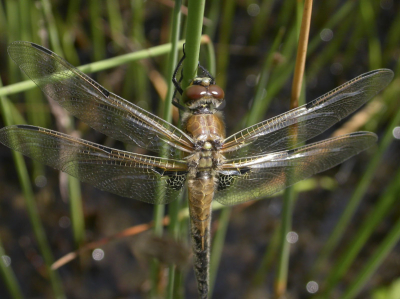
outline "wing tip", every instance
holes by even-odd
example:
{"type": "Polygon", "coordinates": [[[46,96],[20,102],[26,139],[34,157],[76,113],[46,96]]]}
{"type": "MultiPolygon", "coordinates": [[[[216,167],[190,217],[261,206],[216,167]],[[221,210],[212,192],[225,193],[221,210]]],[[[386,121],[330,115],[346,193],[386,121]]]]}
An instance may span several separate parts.
{"type": "Polygon", "coordinates": [[[13,48],[18,47],[22,45],[26,46],[30,46],[32,44],[31,42],[23,41],[15,41],[11,42],[7,48],[9,55],[11,56],[10,50],[13,48]]]}
{"type": "Polygon", "coordinates": [[[377,140],[378,138],[378,137],[375,133],[367,131],[355,131],[357,132],[352,132],[348,134],[348,135],[352,137],[356,137],[360,136],[369,137],[377,140]]]}
{"type": "Polygon", "coordinates": [[[379,73],[386,73],[392,75],[394,75],[394,73],[391,69],[385,68],[382,68],[373,70],[370,71],[360,75],[360,77],[364,77],[369,75],[373,75],[379,73]]]}
{"type": "Polygon", "coordinates": [[[380,81],[381,81],[382,86],[381,90],[385,88],[392,80],[394,76],[394,72],[390,69],[384,68],[380,68],[382,69],[378,69],[367,72],[358,76],[358,77],[355,78],[358,79],[369,77],[372,77],[379,74],[381,75],[380,81]]]}
{"type": "Polygon", "coordinates": [[[42,46],[28,41],[14,41],[10,43],[7,49],[10,56],[12,56],[12,52],[10,50],[16,47],[22,47],[20,46],[31,47],[36,48],[36,49],[49,55],[53,55],[53,52],[42,46]]]}

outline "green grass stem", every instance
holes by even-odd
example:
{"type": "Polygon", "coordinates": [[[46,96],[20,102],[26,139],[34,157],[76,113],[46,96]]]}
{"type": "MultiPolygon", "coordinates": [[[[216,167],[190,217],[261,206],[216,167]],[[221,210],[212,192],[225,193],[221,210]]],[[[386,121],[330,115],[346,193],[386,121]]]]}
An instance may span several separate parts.
{"type": "Polygon", "coordinates": [[[209,294],[210,299],[213,293],[215,283],[221,258],[225,240],[227,230],[230,218],[232,208],[223,207],[218,220],[218,228],[214,236],[212,244],[210,266],[210,275],[209,294]]]}
{"type": "Polygon", "coordinates": [[[355,298],[357,295],[366,284],[376,270],[382,263],[384,260],[393,249],[395,245],[399,242],[400,238],[400,219],[398,219],[392,227],[390,231],[385,238],[379,245],[375,252],[367,262],[365,266],[359,271],[358,275],[347,290],[345,292],[341,298],[348,299],[355,298]]]}
{"type": "Polygon", "coordinates": [[[268,22],[270,18],[272,12],[272,8],[275,2],[275,0],[263,0],[260,6],[260,10],[259,14],[255,17],[253,24],[249,42],[252,46],[253,45],[257,44],[262,37],[263,35],[266,31],[268,27],[268,22]]]}
{"type": "Polygon", "coordinates": [[[89,0],[90,19],[91,35],[92,44],[93,60],[96,61],[101,61],[105,56],[105,51],[106,47],[105,42],[105,38],[102,21],[102,8],[101,1],[99,6],[99,0],[89,0]]]}
{"type": "MultiPolygon", "coordinates": [[[[77,67],[80,70],[85,73],[93,73],[111,68],[128,63],[134,61],[146,58],[154,57],[167,54],[171,51],[171,43],[170,43],[131,53],[126,54],[111,58],[100,61],[77,67]]],[[[5,86],[0,88],[0,96],[3,96],[18,93],[32,88],[36,86],[35,83],[29,80],[18,83],[5,86]]],[[[184,41],[179,41],[179,47],[181,50],[184,41]]]]}
{"type": "MultiPolygon", "coordinates": [[[[179,41],[181,22],[181,13],[180,8],[182,4],[182,0],[176,0],[174,9],[172,10],[171,15],[170,41],[172,45],[171,51],[168,55],[166,71],[165,77],[166,77],[168,86],[166,98],[164,100],[162,104],[163,109],[162,114],[164,119],[171,122],[172,116],[172,101],[173,93],[175,88],[172,82],[174,71],[178,61],[179,41]]],[[[179,222],[178,215],[181,202],[181,197],[169,204],[169,212],[170,222],[168,228],[169,233],[173,238],[177,239],[179,235],[179,222]]],[[[170,265],[168,273],[168,281],[166,298],[170,299],[174,299],[174,287],[181,287],[176,284],[175,277],[176,279],[176,269],[175,265],[170,265]]]]}
{"type": "Polygon", "coordinates": [[[256,289],[266,282],[266,277],[271,269],[274,262],[278,253],[280,242],[282,229],[278,225],[274,230],[272,236],[268,241],[266,250],[259,266],[253,278],[251,283],[252,289],[256,289]]]}
{"type": "MultiPolygon", "coordinates": [[[[352,13],[357,2],[358,1],[346,1],[338,10],[338,11],[328,18],[326,20],[325,24],[320,27],[325,28],[334,29],[337,27],[335,26],[341,27],[344,20],[348,18],[349,14],[351,14],[352,13]]],[[[308,46],[308,55],[309,55],[315,51],[321,42],[321,39],[319,34],[315,34],[311,39],[308,46]]],[[[340,40],[340,38],[337,39],[340,40]]]]}
{"type": "Polygon", "coordinates": [[[51,47],[55,53],[56,53],[61,56],[64,56],[59,37],[57,28],[56,27],[56,23],[53,15],[52,10],[51,4],[49,0],[41,0],[42,8],[47,24],[48,31],[50,36],[50,41],[51,47]]]}
{"type": "Polygon", "coordinates": [[[331,270],[332,273],[336,273],[334,277],[337,282],[342,279],[344,274],[348,271],[358,253],[360,252],[365,245],[366,241],[370,238],[374,231],[385,216],[386,216],[394,209],[398,199],[398,195],[400,191],[400,168],[391,183],[386,187],[385,192],[377,202],[373,210],[368,215],[358,230],[354,235],[356,236],[343,252],[342,256],[338,258],[334,266],[331,270]]]}
{"type": "MultiPolygon", "coordinates": [[[[50,247],[46,238],[46,234],[37,209],[34,197],[33,188],[32,188],[26,165],[22,154],[12,151],[12,153],[18,176],[24,197],[27,210],[35,236],[47,270],[54,294],[57,299],[65,298],[60,278],[58,272],[51,270],[51,266],[54,260],[50,247]]],[[[1,111],[3,119],[6,125],[10,125],[14,124],[10,107],[6,104],[9,103],[1,98],[1,111]]]]}
{"type": "MultiPolygon", "coordinates": [[[[121,47],[123,46],[123,38],[122,40],[124,30],[122,21],[123,19],[121,12],[120,5],[118,1],[108,0],[106,0],[106,3],[108,16],[112,40],[121,47]]],[[[143,25],[141,21],[139,24],[139,28],[143,28],[143,25]]],[[[141,0],[136,2],[141,3],[141,0]]],[[[133,21],[135,21],[136,14],[135,16],[133,21]]]]}
{"type": "MultiPolygon", "coordinates": [[[[364,35],[368,37],[369,55],[369,65],[371,69],[376,69],[382,66],[382,53],[379,38],[378,40],[377,32],[373,29],[377,27],[376,26],[375,10],[379,7],[374,6],[372,0],[362,0],[359,7],[361,11],[360,14],[363,20],[365,30],[364,35]]],[[[375,4],[377,3],[375,0],[375,4]]]]}
{"type": "Polygon", "coordinates": [[[188,12],[186,28],[186,40],[185,49],[186,57],[183,63],[183,75],[182,88],[184,89],[188,86],[192,79],[196,76],[199,58],[201,39],[202,28],[204,12],[205,4],[205,0],[188,0],[188,12]]]}
{"type": "MultiPolygon", "coordinates": [[[[398,111],[388,127],[377,150],[370,161],[364,173],[347,205],[329,238],[325,244],[318,259],[317,260],[314,267],[322,267],[327,259],[337,246],[347,227],[357,207],[359,206],[360,202],[367,191],[370,184],[375,174],[383,155],[393,139],[393,130],[400,122],[400,111],[398,111]]],[[[336,284],[343,273],[342,267],[340,267],[334,271],[331,271],[326,281],[326,293],[328,294],[336,284]]],[[[344,268],[347,265],[343,265],[344,268]]]]}
{"type": "Polygon", "coordinates": [[[23,298],[22,292],[14,272],[13,272],[12,268],[12,264],[8,265],[5,260],[6,254],[5,249],[4,251],[3,245],[0,238],[0,274],[2,277],[5,285],[9,293],[11,298],[18,299],[23,298]]]}
{"type": "Polygon", "coordinates": [[[217,49],[217,68],[216,80],[221,88],[225,90],[227,79],[227,70],[230,57],[230,52],[229,50],[232,32],[232,25],[234,17],[235,9],[236,5],[236,1],[223,1],[222,16],[222,21],[219,36],[219,41],[217,49]]]}
{"type": "Polygon", "coordinates": [[[276,273],[274,286],[275,290],[275,294],[279,299],[286,292],[288,275],[289,260],[290,248],[290,244],[287,240],[287,233],[291,230],[292,222],[292,217],[296,195],[293,188],[287,188],[284,193],[283,200],[283,206],[281,220],[281,226],[276,229],[280,229],[279,248],[277,265],[277,269],[276,273]]]}
{"type": "Polygon", "coordinates": [[[276,36],[274,41],[264,62],[263,67],[259,76],[259,79],[257,84],[254,98],[251,110],[250,110],[245,126],[246,127],[256,123],[258,120],[257,111],[260,111],[262,108],[264,98],[265,100],[266,87],[270,78],[273,67],[273,60],[277,50],[282,41],[285,31],[285,30],[282,26],[276,36]]]}
{"type": "MultiPolygon", "coordinates": [[[[150,99],[150,87],[148,73],[149,73],[148,60],[142,61],[134,61],[130,63],[126,75],[123,90],[123,94],[125,98],[148,103],[149,108],[151,106],[150,99]],[[132,82],[135,82],[135,88],[132,88],[132,82]]],[[[141,1],[131,0],[131,4],[133,15],[132,14],[131,36],[132,46],[134,50],[139,50],[145,47],[146,43],[144,28],[145,15],[144,2],[141,1]]]]}
{"type": "MultiPolygon", "coordinates": [[[[309,39],[309,31],[311,20],[312,7],[313,1],[309,0],[304,3],[298,1],[296,7],[297,15],[297,37],[298,42],[296,59],[296,63],[293,80],[291,94],[291,100],[290,107],[293,109],[304,103],[305,99],[302,90],[304,91],[304,74],[308,41],[309,39]]],[[[285,296],[287,285],[289,266],[290,244],[287,240],[287,235],[292,228],[292,221],[294,206],[297,195],[294,191],[294,188],[291,186],[284,191],[284,200],[281,221],[280,250],[278,260],[278,267],[275,280],[275,294],[278,298],[285,296]]]]}
{"type": "Polygon", "coordinates": [[[207,14],[208,19],[211,21],[211,24],[204,29],[204,34],[208,35],[213,41],[216,34],[216,30],[218,25],[220,13],[221,1],[219,0],[212,0],[214,1],[210,1],[210,5],[207,14]]]}
{"type": "MultiPolygon", "coordinates": [[[[74,239],[75,244],[77,248],[82,245],[85,238],[85,230],[81,189],[79,180],[69,175],[68,176],[68,186],[71,216],[71,220],[74,239]]],[[[42,0],[42,4],[43,14],[46,20],[50,38],[50,43],[54,52],[61,56],[64,56],[64,52],[62,50],[61,44],[54,16],[52,12],[52,8],[49,0],[42,0]]],[[[63,128],[68,132],[75,130],[72,119],[69,123],[69,127],[63,128]]]]}

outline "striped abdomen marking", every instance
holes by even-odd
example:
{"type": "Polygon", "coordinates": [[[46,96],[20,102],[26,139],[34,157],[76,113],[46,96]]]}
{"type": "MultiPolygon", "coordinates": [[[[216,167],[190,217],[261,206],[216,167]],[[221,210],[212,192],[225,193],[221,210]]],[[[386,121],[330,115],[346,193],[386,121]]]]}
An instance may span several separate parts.
{"type": "Polygon", "coordinates": [[[189,203],[189,207],[191,223],[191,232],[194,257],[194,266],[195,272],[198,282],[198,288],[201,298],[207,298],[208,294],[208,290],[210,251],[210,234],[211,212],[211,204],[214,194],[214,179],[210,176],[200,176],[202,175],[188,181],[189,203]]]}

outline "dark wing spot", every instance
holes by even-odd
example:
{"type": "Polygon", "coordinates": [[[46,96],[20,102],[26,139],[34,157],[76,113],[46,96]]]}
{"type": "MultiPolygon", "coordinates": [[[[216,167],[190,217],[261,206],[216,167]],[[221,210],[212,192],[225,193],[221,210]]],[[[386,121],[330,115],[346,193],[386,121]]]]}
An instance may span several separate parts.
{"type": "Polygon", "coordinates": [[[152,170],[162,176],[164,175],[165,170],[161,168],[156,167],[155,166],[152,170]]]}
{"type": "Polygon", "coordinates": [[[41,46],[34,43],[31,43],[32,47],[36,48],[41,51],[46,53],[47,54],[51,56],[54,55],[52,54],[54,53],[49,50],[41,46]]]}
{"type": "Polygon", "coordinates": [[[348,135],[352,136],[365,135],[365,132],[353,132],[348,135]]]}
{"type": "Polygon", "coordinates": [[[32,130],[39,131],[39,128],[37,127],[26,125],[16,125],[17,128],[26,129],[32,130]]]}
{"type": "Polygon", "coordinates": [[[98,85],[98,87],[103,94],[104,95],[107,97],[109,97],[110,93],[110,92],[100,85],[98,85]]]}
{"type": "Polygon", "coordinates": [[[290,149],[292,150],[288,150],[287,153],[289,155],[294,154],[296,151],[296,149],[290,149]]]}
{"type": "Polygon", "coordinates": [[[381,72],[381,70],[372,70],[372,71],[365,73],[359,76],[358,79],[361,78],[369,76],[376,73],[381,72]]]}
{"type": "Polygon", "coordinates": [[[98,145],[98,148],[111,154],[112,153],[112,149],[101,145],[98,145]]]}
{"type": "Polygon", "coordinates": [[[105,97],[109,97],[110,93],[109,91],[102,86],[97,82],[92,79],[93,78],[87,77],[86,79],[88,80],[90,84],[91,84],[101,92],[105,97]]]}
{"type": "Polygon", "coordinates": [[[242,168],[239,170],[241,175],[243,175],[247,173],[252,169],[247,167],[246,168],[242,168]]]}
{"type": "Polygon", "coordinates": [[[307,105],[305,106],[307,110],[308,110],[313,107],[314,107],[314,103],[313,102],[309,102],[305,104],[307,105]]]}

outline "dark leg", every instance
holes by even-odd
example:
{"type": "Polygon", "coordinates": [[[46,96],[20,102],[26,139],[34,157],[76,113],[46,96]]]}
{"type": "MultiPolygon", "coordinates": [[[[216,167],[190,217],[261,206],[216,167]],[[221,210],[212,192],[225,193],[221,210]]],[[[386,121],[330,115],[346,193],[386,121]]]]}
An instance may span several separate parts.
{"type": "MultiPolygon", "coordinates": [[[[172,104],[179,109],[186,112],[187,108],[181,105],[176,97],[176,93],[179,92],[182,96],[183,91],[181,87],[180,88],[180,84],[183,78],[183,77],[182,73],[178,82],[176,79],[176,72],[178,68],[175,71],[174,75],[173,82],[176,88],[175,89],[173,96],[172,104]]],[[[179,64],[181,64],[184,57],[184,55],[178,65],[179,68],[179,64]]]]}
{"type": "Polygon", "coordinates": [[[173,76],[172,81],[176,89],[175,93],[174,94],[174,98],[175,100],[175,95],[177,90],[182,96],[183,91],[180,85],[180,83],[182,80],[182,74],[181,72],[181,77],[179,81],[176,78],[178,71],[182,64],[184,59],[185,59],[185,54],[184,45],[183,48],[183,55],[178,64],[173,74],[173,76]]]}
{"type": "Polygon", "coordinates": [[[210,78],[211,78],[212,82],[212,84],[215,84],[215,79],[209,72],[209,71],[204,68],[200,63],[199,61],[198,66],[201,70],[202,70],[204,74],[210,78]]]}

